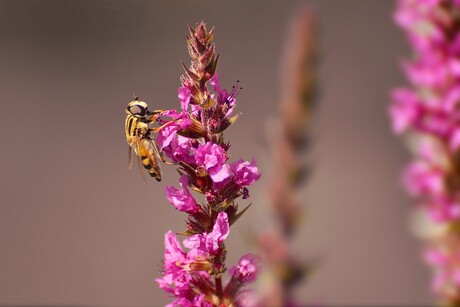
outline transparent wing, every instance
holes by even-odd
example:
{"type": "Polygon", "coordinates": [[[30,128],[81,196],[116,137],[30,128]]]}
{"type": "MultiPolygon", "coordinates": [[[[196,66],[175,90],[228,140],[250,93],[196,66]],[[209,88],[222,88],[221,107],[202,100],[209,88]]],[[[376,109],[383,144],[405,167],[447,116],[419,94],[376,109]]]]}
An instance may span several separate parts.
{"type": "Polygon", "coordinates": [[[132,168],[133,156],[133,150],[131,146],[129,144],[128,146],[128,167],[131,171],[132,168]]]}
{"type": "Polygon", "coordinates": [[[154,153],[156,157],[160,158],[160,160],[164,163],[166,163],[166,160],[162,152],[161,154],[158,148],[158,146],[155,141],[151,139],[151,145],[153,149],[154,153]]]}
{"type": "Polygon", "coordinates": [[[142,178],[144,182],[147,182],[145,177],[144,170],[144,166],[142,160],[142,153],[146,150],[141,150],[145,148],[141,147],[140,142],[136,142],[136,146],[137,150],[136,154],[138,157],[138,161],[140,173],[142,178]]]}

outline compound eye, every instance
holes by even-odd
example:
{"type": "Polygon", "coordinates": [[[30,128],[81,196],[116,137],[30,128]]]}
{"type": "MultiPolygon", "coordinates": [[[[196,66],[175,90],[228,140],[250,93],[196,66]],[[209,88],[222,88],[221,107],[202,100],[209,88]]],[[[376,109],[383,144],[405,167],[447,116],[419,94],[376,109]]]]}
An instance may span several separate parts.
{"type": "Polygon", "coordinates": [[[135,116],[145,116],[146,114],[146,109],[143,107],[139,105],[133,105],[128,108],[128,109],[131,114],[135,116]]]}

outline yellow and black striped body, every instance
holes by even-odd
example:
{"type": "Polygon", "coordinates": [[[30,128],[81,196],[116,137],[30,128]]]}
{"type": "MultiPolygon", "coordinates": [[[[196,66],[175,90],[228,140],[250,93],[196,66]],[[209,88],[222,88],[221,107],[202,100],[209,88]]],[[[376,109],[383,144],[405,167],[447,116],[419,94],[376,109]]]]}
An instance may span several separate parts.
{"type": "Polygon", "coordinates": [[[134,152],[140,164],[146,169],[150,176],[154,178],[158,181],[161,181],[162,176],[157,157],[160,155],[154,139],[152,139],[150,134],[149,119],[143,114],[133,114],[130,110],[130,106],[137,103],[136,107],[140,104],[145,104],[144,102],[134,101],[128,105],[126,112],[127,114],[125,122],[125,128],[126,138],[129,145],[130,157],[130,165],[132,160],[132,152],[134,152]]]}

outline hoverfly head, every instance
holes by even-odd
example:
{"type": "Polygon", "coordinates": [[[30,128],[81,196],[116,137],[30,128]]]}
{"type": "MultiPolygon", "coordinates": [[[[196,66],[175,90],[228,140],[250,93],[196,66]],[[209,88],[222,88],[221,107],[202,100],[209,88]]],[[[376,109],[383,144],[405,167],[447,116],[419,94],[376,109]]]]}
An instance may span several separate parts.
{"type": "Polygon", "coordinates": [[[140,118],[145,117],[149,112],[147,103],[143,102],[144,101],[139,101],[136,99],[129,103],[126,109],[126,113],[140,118]]]}

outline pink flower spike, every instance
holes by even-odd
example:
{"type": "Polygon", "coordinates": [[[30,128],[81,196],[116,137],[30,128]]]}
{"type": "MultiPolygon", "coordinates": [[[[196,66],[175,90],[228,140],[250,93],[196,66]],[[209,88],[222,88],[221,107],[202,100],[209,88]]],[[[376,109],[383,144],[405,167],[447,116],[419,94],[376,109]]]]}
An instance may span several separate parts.
{"type": "Polygon", "coordinates": [[[231,292],[226,291],[222,277],[227,270],[226,260],[227,250],[225,242],[230,232],[230,221],[235,222],[246,210],[239,210],[236,198],[249,198],[248,190],[242,186],[251,184],[261,176],[254,161],[237,163],[232,167],[227,161],[231,144],[224,135],[225,131],[236,122],[238,116],[229,117],[236,105],[236,96],[240,93],[239,80],[229,93],[220,87],[218,75],[216,69],[219,56],[212,41],[214,30],[208,31],[204,22],[199,22],[190,32],[187,38],[188,51],[192,60],[189,66],[182,62],[185,73],[180,77],[181,85],[178,89],[177,96],[180,101],[181,109],[147,113],[152,116],[140,119],[150,128],[151,133],[147,133],[141,137],[154,141],[153,136],[166,160],[161,159],[164,165],[174,164],[180,176],[179,182],[180,187],[166,186],[164,191],[168,202],[178,210],[187,213],[185,230],[180,233],[186,236],[181,245],[173,232],[169,231],[165,237],[165,250],[163,267],[161,271],[162,277],[156,280],[160,288],[174,298],[168,307],[211,307],[229,305],[240,305],[240,282],[235,279],[236,284],[231,292]]]}
{"type": "Polygon", "coordinates": [[[456,23],[460,9],[460,0],[398,0],[395,20],[406,32],[413,51],[411,59],[403,64],[403,69],[410,84],[407,89],[397,89],[393,95],[393,104],[390,109],[393,125],[393,129],[396,133],[407,132],[407,139],[415,158],[404,174],[404,182],[409,193],[418,198],[418,205],[426,216],[426,223],[420,223],[419,227],[423,230],[427,248],[423,255],[425,260],[432,268],[434,273],[432,286],[443,305],[457,305],[460,291],[460,236],[457,230],[460,219],[459,153],[460,149],[460,29],[456,23]]]}

